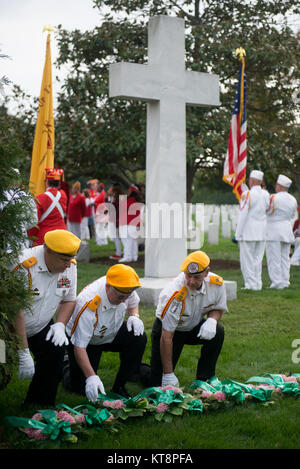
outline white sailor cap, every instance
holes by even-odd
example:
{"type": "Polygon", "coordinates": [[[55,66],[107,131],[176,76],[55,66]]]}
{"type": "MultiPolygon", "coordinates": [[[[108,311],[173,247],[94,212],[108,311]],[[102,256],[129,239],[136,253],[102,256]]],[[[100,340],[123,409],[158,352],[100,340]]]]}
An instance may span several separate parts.
{"type": "Polygon", "coordinates": [[[285,176],[281,174],[280,174],[277,179],[277,183],[285,188],[289,188],[292,183],[292,180],[285,176]]]}
{"type": "Polygon", "coordinates": [[[262,171],[256,170],[252,170],[250,174],[250,177],[258,180],[261,181],[263,180],[264,173],[262,171]]]}

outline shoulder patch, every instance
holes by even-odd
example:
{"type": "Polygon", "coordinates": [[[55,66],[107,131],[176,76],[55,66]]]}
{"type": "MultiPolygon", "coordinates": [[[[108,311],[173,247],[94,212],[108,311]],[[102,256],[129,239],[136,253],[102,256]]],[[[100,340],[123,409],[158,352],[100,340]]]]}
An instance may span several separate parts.
{"type": "Polygon", "coordinates": [[[220,287],[223,283],[223,278],[219,276],[215,275],[211,275],[209,279],[209,283],[214,283],[212,284],[220,285],[220,287]]]}
{"type": "Polygon", "coordinates": [[[28,269],[37,263],[37,259],[35,257],[31,257],[27,259],[22,262],[22,265],[27,269],[28,269]]]}
{"type": "Polygon", "coordinates": [[[101,302],[101,298],[97,295],[89,302],[88,307],[91,311],[96,311],[99,306],[101,302]]]}

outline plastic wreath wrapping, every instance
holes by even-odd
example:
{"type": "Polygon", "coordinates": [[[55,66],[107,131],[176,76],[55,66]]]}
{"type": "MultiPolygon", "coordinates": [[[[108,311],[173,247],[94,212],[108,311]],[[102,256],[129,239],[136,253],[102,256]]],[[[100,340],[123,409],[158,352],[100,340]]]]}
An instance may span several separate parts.
{"type": "Polygon", "coordinates": [[[296,397],[300,396],[300,374],[294,374],[290,376],[279,374],[263,374],[265,375],[251,377],[244,383],[231,380],[226,380],[220,381],[216,376],[205,382],[196,380],[191,383],[190,388],[202,401],[204,406],[207,407],[222,403],[225,405],[231,403],[243,403],[250,400],[263,403],[274,402],[274,399],[287,395],[296,397]]]}
{"type": "Polygon", "coordinates": [[[142,416],[146,414],[153,414],[156,420],[170,422],[173,416],[181,416],[184,412],[201,413],[203,409],[201,401],[191,394],[185,393],[179,388],[171,386],[165,386],[163,387],[157,387],[147,388],[133,398],[128,399],[120,397],[115,401],[116,395],[110,393],[104,396],[102,394],[98,399],[99,403],[103,408],[107,408],[113,414],[115,418],[121,418],[123,421],[130,417],[142,416]]]}
{"type": "Polygon", "coordinates": [[[58,443],[62,442],[77,443],[79,436],[88,435],[90,429],[101,430],[104,428],[115,430],[112,426],[107,424],[113,420],[113,417],[107,409],[98,409],[93,406],[86,404],[71,408],[65,404],[60,404],[56,406],[56,410],[49,409],[45,410],[38,410],[31,418],[9,417],[5,417],[5,424],[9,426],[16,427],[25,433],[30,439],[38,441],[49,439],[58,443]]]}
{"type": "Polygon", "coordinates": [[[6,417],[5,422],[8,426],[16,427],[27,435],[32,441],[51,440],[59,444],[63,442],[76,443],[80,437],[84,437],[92,432],[102,430],[117,432],[121,423],[129,418],[150,416],[159,422],[171,422],[173,418],[185,415],[200,415],[204,412],[230,406],[251,402],[266,405],[273,404],[276,399],[286,396],[291,396],[296,398],[300,396],[300,374],[293,374],[289,376],[278,374],[266,374],[259,376],[253,376],[244,383],[227,379],[221,381],[215,376],[206,382],[198,380],[193,381],[189,388],[189,392],[184,392],[181,388],[170,386],[147,388],[132,398],[126,398],[115,393],[99,394],[96,403],[92,405],[86,402],[73,408],[65,404],[58,404],[55,409],[39,410],[31,418],[13,417],[6,417]]]}

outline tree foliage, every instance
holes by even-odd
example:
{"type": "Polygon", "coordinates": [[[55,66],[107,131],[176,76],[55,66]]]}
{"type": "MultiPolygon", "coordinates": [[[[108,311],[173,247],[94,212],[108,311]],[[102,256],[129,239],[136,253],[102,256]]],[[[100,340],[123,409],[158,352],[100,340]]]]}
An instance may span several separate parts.
{"type": "Polygon", "coordinates": [[[271,190],[279,171],[297,177],[300,183],[299,125],[296,120],[297,111],[299,115],[299,38],[290,27],[288,22],[291,15],[300,15],[299,3],[295,0],[221,0],[217,1],[211,0],[94,0],[95,9],[99,12],[99,26],[83,33],[78,30],[68,31],[59,26],[57,35],[59,52],[58,66],[68,66],[70,72],[63,84],[56,119],[56,161],[65,167],[68,177],[76,177],[79,173],[101,178],[134,179],[136,171],[145,168],[146,109],[145,103],[128,100],[112,99],[108,98],[108,67],[110,63],[123,61],[147,64],[147,26],[150,16],[163,15],[184,17],[186,32],[186,68],[190,70],[217,73],[220,78],[221,105],[217,108],[187,107],[187,194],[190,201],[195,174],[201,173],[200,180],[206,182],[222,169],[226,151],[231,116],[239,69],[239,63],[234,53],[236,48],[243,47],[246,52],[248,138],[248,169],[255,167],[264,170],[268,186],[271,190]]]}
{"type": "MultiPolygon", "coordinates": [[[[28,198],[21,188],[25,183],[15,169],[20,167],[26,159],[26,151],[23,147],[25,137],[22,133],[21,126],[18,118],[8,115],[5,106],[0,106],[0,165],[1,169],[0,188],[0,339],[5,340],[6,358],[6,363],[0,363],[0,390],[6,386],[12,377],[13,367],[17,360],[18,339],[14,331],[14,321],[17,312],[25,308],[29,308],[30,302],[32,297],[23,278],[12,270],[12,266],[17,265],[17,260],[25,240],[23,226],[27,216],[28,198]],[[11,190],[12,198],[8,201],[6,193],[11,190]]],[[[4,80],[2,84],[4,89],[8,81],[4,80]]]]}

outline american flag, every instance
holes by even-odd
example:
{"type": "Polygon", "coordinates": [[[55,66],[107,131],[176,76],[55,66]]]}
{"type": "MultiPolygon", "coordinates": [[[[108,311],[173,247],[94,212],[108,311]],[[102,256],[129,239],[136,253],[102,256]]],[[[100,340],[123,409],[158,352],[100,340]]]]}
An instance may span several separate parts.
{"type": "Polygon", "coordinates": [[[244,50],[240,48],[235,52],[240,54],[240,59],[241,63],[240,67],[238,85],[234,105],[230,127],[227,152],[223,172],[223,180],[232,186],[237,199],[240,200],[242,192],[242,187],[246,177],[247,155],[247,129],[246,106],[246,85],[245,62],[243,55],[246,54],[244,50]]]}

